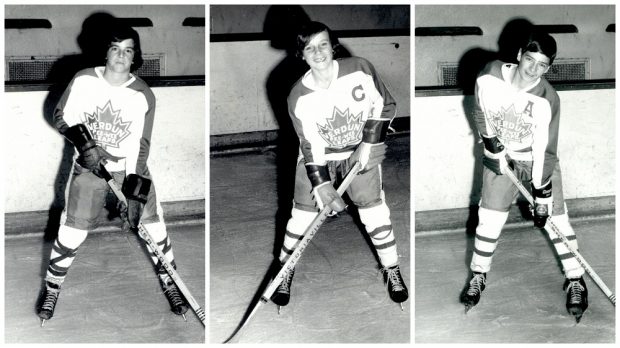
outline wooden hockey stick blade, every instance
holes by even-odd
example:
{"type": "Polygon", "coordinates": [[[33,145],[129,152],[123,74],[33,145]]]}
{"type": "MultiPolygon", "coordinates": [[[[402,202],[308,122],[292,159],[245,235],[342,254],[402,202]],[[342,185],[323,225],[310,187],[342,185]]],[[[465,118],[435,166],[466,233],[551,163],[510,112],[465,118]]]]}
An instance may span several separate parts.
{"type": "MultiPolygon", "coordinates": [[[[551,236],[557,236],[580,264],[584,268],[591,278],[603,292],[615,307],[615,296],[611,290],[606,285],[600,277],[596,273],[579,252],[572,247],[566,237],[552,221],[552,215],[547,220],[547,222],[544,228],[551,236]]],[[[508,176],[513,183],[533,207],[534,204],[534,200],[532,196],[529,192],[523,185],[510,168],[505,167],[503,173],[508,176]]]]}
{"type": "MultiPolygon", "coordinates": [[[[320,211],[303,233],[303,237],[297,244],[294,251],[271,282],[264,291],[261,296],[259,301],[251,304],[252,310],[246,311],[246,315],[228,339],[223,343],[233,343],[237,341],[239,332],[245,327],[261,305],[268,302],[275,291],[282,281],[287,270],[293,269],[300,258],[303,252],[323,223],[332,209],[327,205],[320,211]]],[[[361,170],[360,162],[356,162],[337,189],[337,193],[342,196],[355,177],[361,170]]]]}
{"type": "MultiPolygon", "coordinates": [[[[204,311],[193,297],[178,273],[171,264],[159,246],[154,240],[141,221],[138,226],[138,233],[142,239],[147,243],[156,257],[175,283],[182,294],[205,328],[206,326],[206,317],[204,311]]],[[[120,188],[107,169],[103,165],[101,173],[113,192],[120,201],[127,205],[127,199],[120,188]]]]}
{"type": "Polygon", "coordinates": [[[258,310],[265,302],[261,297],[257,302],[253,302],[246,313],[242,319],[242,321],[236,328],[233,332],[223,343],[227,344],[228,343],[238,343],[239,336],[238,334],[246,325],[251,319],[258,310]]]}

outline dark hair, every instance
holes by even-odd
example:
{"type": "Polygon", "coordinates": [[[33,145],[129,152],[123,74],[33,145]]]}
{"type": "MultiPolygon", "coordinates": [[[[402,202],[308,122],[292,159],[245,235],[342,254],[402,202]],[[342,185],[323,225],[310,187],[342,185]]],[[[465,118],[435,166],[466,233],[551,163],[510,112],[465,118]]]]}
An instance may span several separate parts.
{"type": "Polygon", "coordinates": [[[330,28],[321,22],[311,21],[302,26],[299,31],[297,35],[296,42],[296,48],[295,55],[299,58],[303,57],[303,51],[304,49],[315,35],[325,31],[328,33],[329,39],[333,50],[336,51],[340,46],[338,39],[333,33],[330,28]]]}
{"type": "Polygon", "coordinates": [[[108,45],[117,42],[121,42],[128,39],[132,39],[134,44],[134,57],[133,62],[131,67],[131,71],[134,71],[140,68],[143,63],[139,34],[131,26],[125,25],[118,19],[116,19],[116,23],[112,27],[109,37],[108,45]]]}
{"type": "Polygon", "coordinates": [[[521,53],[530,52],[538,52],[543,54],[549,58],[549,64],[552,64],[556,56],[557,52],[557,45],[555,40],[552,36],[547,33],[543,31],[537,30],[533,30],[527,39],[524,43],[521,48],[521,53]]]}

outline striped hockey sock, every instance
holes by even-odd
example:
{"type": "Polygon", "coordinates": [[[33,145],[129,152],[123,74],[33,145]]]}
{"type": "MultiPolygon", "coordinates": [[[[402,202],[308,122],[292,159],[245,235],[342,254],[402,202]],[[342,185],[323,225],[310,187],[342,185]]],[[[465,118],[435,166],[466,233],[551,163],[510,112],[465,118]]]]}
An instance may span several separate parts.
{"type": "MultiPolygon", "coordinates": [[[[166,227],[164,223],[160,221],[159,222],[144,224],[144,226],[147,230],[153,239],[161,249],[172,266],[176,269],[176,265],[172,248],[171,242],[167,233],[166,227]]],[[[149,245],[147,244],[147,248],[151,255],[152,262],[160,275],[159,277],[168,275],[165,270],[162,266],[158,259],[149,245]]]]}
{"type": "Polygon", "coordinates": [[[291,213],[291,217],[287,224],[286,231],[282,248],[279,257],[280,263],[285,263],[290,256],[294,251],[297,244],[303,238],[303,234],[313,220],[317,215],[317,212],[311,212],[293,208],[291,213]]]}
{"type": "MultiPolygon", "coordinates": [[[[550,235],[553,244],[562,264],[564,271],[566,277],[573,279],[581,277],[585,272],[583,268],[564,244],[559,237],[556,238],[550,235]]],[[[553,223],[557,226],[559,230],[566,238],[569,242],[570,246],[575,250],[578,251],[578,247],[577,238],[573,229],[569,222],[569,218],[567,214],[565,214],[554,216],[552,218],[553,223]]]]}
{"type": "Polygon", "coordinates": [[[360,217],[380,259],[380,263],[385,267],[390,267],[398,264],[398,259],[397,248],[395,239],[390,218],[390,211],[386,204],[382,200],[382,203],[376,206],[368,208],[358,208],[360,217]]]}
{"type": "Polygon", "coordinates": [[[479,221],[476,232],[473,254],[470,267],[473,272],[486,273],[490,270],[493,256],[496,249],[498,240],[509,213],[496,211],[480,207],[478,213],[479,221]]]}
{"type": "Polygon", "coordinates": [[[85,230],[76,229],[65,225],[61,225],[58,232],[58,236],[54,242],[50,256],[50,260],[45,280],[60,285],[64,280],[71,265],[76,255],[79,246],[83,243],[87,236],[88,232],[85,230]]]}

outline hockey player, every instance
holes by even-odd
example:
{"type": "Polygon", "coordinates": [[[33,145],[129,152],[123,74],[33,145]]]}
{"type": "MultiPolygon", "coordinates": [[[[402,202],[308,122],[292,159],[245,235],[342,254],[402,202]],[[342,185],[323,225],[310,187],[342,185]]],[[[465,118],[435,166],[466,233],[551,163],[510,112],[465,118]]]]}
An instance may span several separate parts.
{"type": "MultiPolygon", "coordinates": [[[[149,170],[147,166],[155,108],[155,97],[145,82],[131,72],[138,68],[142,63],[139,34],[133,29],[118,22],[111,30],[105,66],[84,69],[76,74],[58,103],[54,116],[54,123],[59,132],[75,146],[76,150],[73,172],[68,187],[66,207],[63,212],[57,238],[54,242],[45,278],[45,285],[38,309],[38,314],[43,324],[53,316],[61,287],[79,247],[85,240],[89,231],[96,227],[97,218],[102,210],[109,190],[107,182],[102,177],[102,165],[107,163],[107,168],[116,181],[122,184],[122,191],[128,199],[127,205],[121,205],[121,212],[133,231],[141,220],[156,242],[160,245],[168,260],[176,269],[173,252],[149,170]]],[[[188,305],[176,286],[149,248],[163,290],[174,313],[185,316],[188,305]]]]}
{"type": "MultiPolygon", "coordinates": [[[[347,191],[349,196],[358,209],[361,220],[378,254],[389,295],[393,301],[402,304],[408,297],[408,292],[400,272],[396,244],[390,218],[390,211],[385,202],[381,174],[381,163],[385,156],[386,146],[384,142],[389,125],[396,112],[396,103],[372,65],[365,59],[354,57],[334,60],[333,55],[339,45],[331,30],[324,23],[310,22],[301,29],[297,37],[297,56],[307,63],[310,69],[292,88],[288,98],[289,113],[300,142],[300,152],[297,164],[293,206],[279,258],[281,264],[285,263],[294,250],[295,245],[320,209],[327,205],[337,212],[344,210],[345,204],[334,188],[333,183],[339,173],[342,177],[357,160],[363,165],[362,171],[353,181],[347,191]]],[[[289,301],[294,270],[286,273],[284,279],[272,296],[272,301],[279,306],[286,306],[289,301]]]]}
{"type": "MultiPolygon", "coordinates": [[[[478,215],[479,223],[476,230],[475,245],[470,267],[473,274],[462,295],[462,301],[468,309],[477,304],[486,285],[486,274],[490,271],[492,258],[502,229],[507,219],[512,202],[518,194],[518,190],[507,176],[503,174],[507,167],[513,169],[517,177],[523,182],[530,182],[532,195],[534,199],[533,218],[536,227],[543,228],[549,216],[553,215],[553,221],[570,242],[573,249],[577,249],[576,235],[570,225],[566,206],[563,198],[561,174],[557,153],[560,110],[560,101],[555,89],[541,76],[548,71],[556,55],[556,42],[549,34],[534,30],[517,54],[518,64],[507,64],[500,61],[490,62],[477,78],[475,91],[477,106],[474,118],[484,146],[482,192],[478,215]]],[[[562,264],[566,279],[563,287],[567,294],[566,309],[579,320],[588,306],[586,285],[583,279],[584,269],[559,239],[552,239],[553,244],[562,264]]]]}

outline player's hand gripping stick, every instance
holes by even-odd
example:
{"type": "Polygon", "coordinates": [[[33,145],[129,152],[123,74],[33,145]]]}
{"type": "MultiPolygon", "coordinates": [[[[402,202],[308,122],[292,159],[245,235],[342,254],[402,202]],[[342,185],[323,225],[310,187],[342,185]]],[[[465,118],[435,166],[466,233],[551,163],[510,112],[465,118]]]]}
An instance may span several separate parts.
{"type": "MultiPolygon", "coordinates": [[[[232,343],[234,338],[247,324],[261,305],[268,303],[272,295],[283,280],[287,270],[292,270],[300,258],[303,252],[328,216],[333,209],[327,204],[318,214],[306,229],[301,240],[298,243],[294,251],[271,282],[267,287],[261,296],[260,301],[257,302],[251,311],[228,339],[223,343],[232,343]]],[[[356,162],[337,189],[337,193],[341,196],[346,190],[362,168],[359,162],[356,162]]]]}
{"type": "MultiPolygon", "coordinates": [[[[164,268],[178,287],[192,309],[201,321],[204,327],[206,325],[206,319],[204,311],[191,294],[189,290],[177,272],[168,260],[160,247],[159,247],[143,224],[139,221],[137,228],[140,236],[149,246],[164,268]]],[[[127,206],[127,200],[121,189],[104,165],[101,165],[101,171],[102,176],[107,182],[113,192],[120,201],[127,206]]]]}
{"type": "MultiPolygon", "coordinates": [[[[566,247],[585,270],[589,274],[592,279],[608,298],[615,307],[615,296],[612,292],[581,255],[578,251],[573,248],[566,237],[553,222],[551,215],[546,221],[544,228],[551,236],[555,236],[560,239],[566,247]]],[[[509,178],[519,190],[523,196],[527,199],[531,206],[534,206],[535,202],[532,196],[523,185],[509,167],[504,167],[502,172],[509,177],[509,178]]]]}

